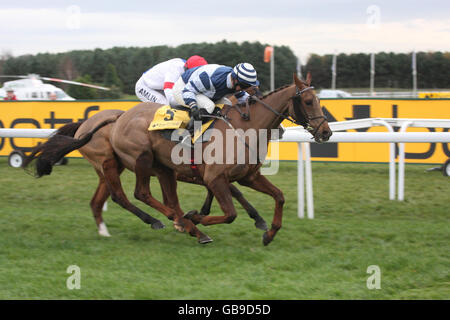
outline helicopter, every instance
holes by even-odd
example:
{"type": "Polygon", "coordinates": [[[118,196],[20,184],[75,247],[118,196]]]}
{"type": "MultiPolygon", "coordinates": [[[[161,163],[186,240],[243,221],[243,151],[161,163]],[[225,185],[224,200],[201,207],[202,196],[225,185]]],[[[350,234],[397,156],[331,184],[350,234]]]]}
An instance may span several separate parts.
{"type": "MultiPolygon", "coordinates": [[[[111,90],[108,88],[91,84],[55,78],[43,77],[36,74],[30,74],[26,76],[22,75],[0,75],[0,78],[18,78],[19,80],[6,81],[0,91],[0,101],[7,100],[42,100],[72,101],[76,100],[61,89],[51,84],[45,83],[42,81],[49,81],[83,86],[103,90],[111,90]],[[4,99],[9,96],[14,96],[14,99],[4,99]]],[[[13,167],[20,167],[23,162],[25,155],[23,151],[15,148],[10,154],[8,158],[9,165],[13,167]]],[[[68,164],[68,158],[63,158],[56,164],[68,164]]]]}
{"type": "Polygon", "coordinates": [[[83,86],[103,90],[111,90],[108,88],[95,85],[73,81],[47,77],[42,77],[36,74],[31,74],[27,75],[0,75],[0,78],[17,78],[21,80],[6,81],[0,89],[0,99],[2,100],[8,96],[8,91],[13,92],[17,100],[63,100],[70,101],[75,99],[59,88],[51,84],[45,83],[42,81],[49,81],[83,86]]]}

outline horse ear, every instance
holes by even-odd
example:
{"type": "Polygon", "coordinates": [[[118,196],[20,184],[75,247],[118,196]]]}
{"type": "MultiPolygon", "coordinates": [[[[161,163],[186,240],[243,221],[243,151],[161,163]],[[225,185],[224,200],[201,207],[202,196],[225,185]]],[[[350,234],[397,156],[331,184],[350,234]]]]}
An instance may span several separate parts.
{"type": "Polygon", "coordinates": [[[294,73],[293,76],[294,82],[298,88],[303,89],[305,86],[303,82],[299,79],[296,73],[294,73]]]}
{"type": "Polygon", "coordinates": [[[306,81],[307,86],[310,86],[311,85],[312,77],[311,72],[308,71],[306,81]]]}

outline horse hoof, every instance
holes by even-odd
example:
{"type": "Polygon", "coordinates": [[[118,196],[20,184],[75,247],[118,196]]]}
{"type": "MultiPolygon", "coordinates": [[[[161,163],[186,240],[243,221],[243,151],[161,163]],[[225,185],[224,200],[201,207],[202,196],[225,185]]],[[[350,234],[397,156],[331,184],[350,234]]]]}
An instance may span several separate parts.
{"type": "Polygon", "coordinates": [[[255,226],[256,228],[261,230],[266,231],[268,230],[268,227],[265,221],[263,220],[255,222],[255,226]]]}
{"type": "Polygon", "coordinates": [[[209,243],[213,241],[209,236],[205,235],[203,236],[200,238],[199,238],[198,242],[201,244],[205,244],[209,243]]]}
{"type": "Polygon", "coordinates": [[[109,231],[104,232],[106,231],[98,231],[98,234],[103,237],[111,237],[111,235],[107,232],[109,231]]]}
{"type": "Polygon", "coordinates": [[[157,222],[151,224],[151,228],[156,230],[165,228],[165,226],[161,221],[157,221],[157,222]]]}
{"type": "Polygon", "coordinates": [[[198,211],[196,210],[192,210],[190,211],[185,214],[184,214],[183,218],[191,220],[193,216],[193,215],[198,214],[198,211]]]}
{"type": "Polygon", "coordinates": [[[266,231],[263,235],[263,242],[264,246],[267,246],[272,240],[269,236],[267,232],[266,231]]]}
{"type": "Polygon", "coordinates": [[[98,228],[98,232],[100,236],[107,237],[111,237],[111,235],[109,233],[105,223],[103,222],[99,224],[98,228]]]}
{"type": "Polygon", "coordinates": [[[184,225],[183,223],[175,222],[174,221],[173,225],[175,229],[176,230],[181,233],[184,233],[185,231],[184,225]]]}

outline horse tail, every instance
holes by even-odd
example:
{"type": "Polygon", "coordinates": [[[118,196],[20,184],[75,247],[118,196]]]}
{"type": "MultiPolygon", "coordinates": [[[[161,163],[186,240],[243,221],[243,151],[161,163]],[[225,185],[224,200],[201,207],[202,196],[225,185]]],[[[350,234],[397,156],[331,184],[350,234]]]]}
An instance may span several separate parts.
{"type": "Polygon", "coordinates": [[[37,146],[31,150],[31,154],[25,158],[22,167],[24,169],[34,160],[36,160],[35,167],[35,171],[34,175],[38,178],[44,175],[51,175],[53,165],[61,159],[67,154],[82,147],[87,144],[98,130],[107,125],[116,121],[118,117],[115,118],[106,120],[102,122],[89,132],[86,133],[78,139],[74,138],[76,132],[83,122],[70,123],[57,130],[56,133],[51,136],[49,140],[44,143],[37,146]]]}
{"type": "Polygon", "coordinates": [[[54,135],[61,135],[65,136],[74,137],[77,130],[78,130],[82,123],[83,123],[87,120],[84,120],[80,121],[67,124],[62,127],[58,129],[54,135]]]}

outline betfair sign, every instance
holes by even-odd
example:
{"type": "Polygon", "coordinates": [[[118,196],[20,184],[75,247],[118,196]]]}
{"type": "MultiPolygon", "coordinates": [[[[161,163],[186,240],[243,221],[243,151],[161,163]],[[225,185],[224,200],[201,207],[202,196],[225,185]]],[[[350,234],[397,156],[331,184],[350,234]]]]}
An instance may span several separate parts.
{"type": "MultiPolygon", "coordinates": [[[[111,109],[127,110],[138,104],[138,101],[18,101],[5,102],[1,101],[0,106],[0,128],[35,128],[56,129],[67,123],[85,119],[102,110],[111,109]]],[[[431,119],[450,119],[450,99],[404,99],[394,100],[372,99],[322,99],[321,103],[324,112],[330,122],[369,118],[408,118],[431,119]]],[[[329,161],[356,162],[389,162],[389,146],[385,143],[334,143],[318,144],[312,143],[311,148],[312,160],[329,161]]],[[[450,155],[449,146],[445,143],[411,143],[406,145],[406,161],[416,163],[443,163],[450,155]]],[[[41,139],[21,138],[0,138],[0,155],[7,156],[12,150],[17,149],[28,151],[37,144],[46,140],[41,139]]],[[[297,160],[297,143],[279,143],[279,160],[297,160]]],[[[407,132],[437,132],[448,131],[448,129],[436,128],[408,128],[407,132]]],[[[386,127],[375,127],[355,130],[363,132],[386,132],[386,127]]],[[[68,156],[80,156],[79,152],[73,152],[68,156]]],[[[292,125],[286,122],[282,124],[286,127],[292,125]]]]}
{"type": "MultiPolygon", "coordinates": [[[[410,100],[406,99],[394,100],[372,99],[321,99],[323,110],[329,121],[342,121],[369,118],[405,118],[428,119],[450,119],[450,99],[441,99],[437,100],[419,99],[410,100]]],[[[353,162],[389,162],[389,146],[385,143],[328,143],[326,144],[311,144],[311,155],[313,160],[353,162]]],[[[408,163],[444,163],[450,156],[448,143],[410,143],[405,145],[405,158],[408,163]]],[[[280,143],[279,148],[280,160],[297,160],[297,148],[296,143],[280,143]]],[[[440,128],[408,128],[406,132],[444,132],[449,130],[440,128]]],[[[374,127],[347,131],[352,132],[387,132],[385,127],[374,127]]],[[[289,122],[284,122],[283,125],[290,126],[289,122]]],[[[400,128],[394,128],[397,132],[400,128]]]]}

